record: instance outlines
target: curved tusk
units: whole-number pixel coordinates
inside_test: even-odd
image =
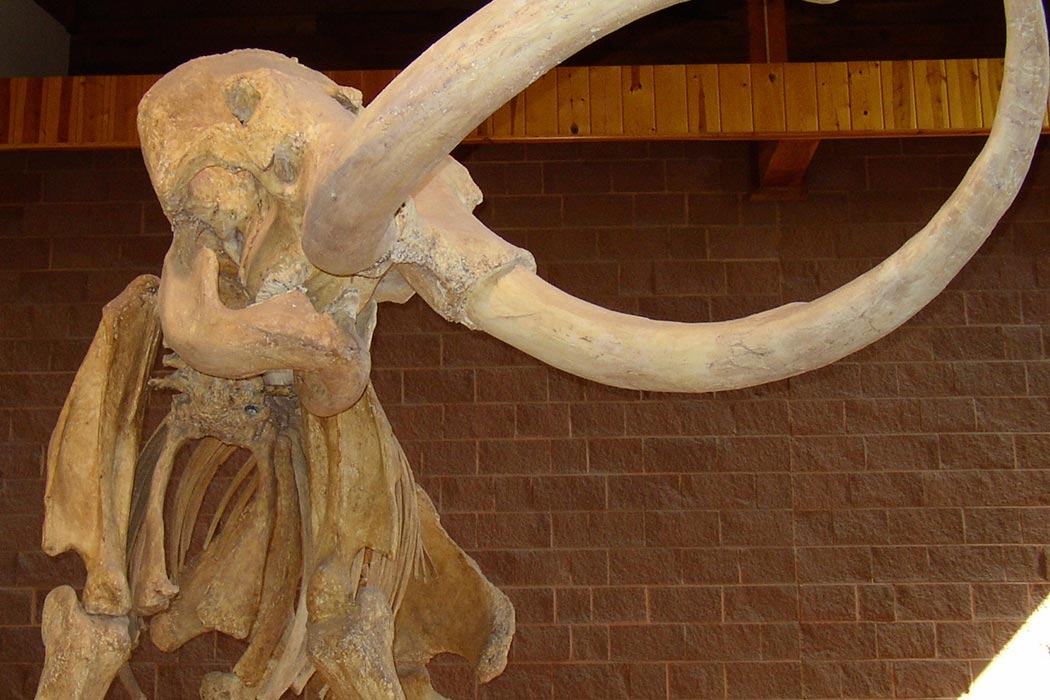
[[[1030,162],[1046,110],[1048,83],[1048,52],[1045,20],[1040,0],[1005,0],[1008,29],[1006,69],[999,107],[988,141],[954,193],[920,232],[880,265],[842,287],[811,302],[791,304],[733,321],[693,324],[662,322],[609,311],[569,296],[520,267],[477,286],[465,311],[476,327],[552,365],[582,377],[620,387],[661,391],[700,392],[741,388],[784,378],[832,363],[890,333],[934,298],[979,248],[1018,193]]]
[[[636,19],[684,0],[494,0],[438,41],[401,73],[359,116],[343,144],[320,166],[327,174],[312,192],[306,208],[302,246],[310,262],[325,271],[337,275],[357,274],[379,261],[395,239],[394,215],[430,172],[474,127],[543,74],[585,46]]]

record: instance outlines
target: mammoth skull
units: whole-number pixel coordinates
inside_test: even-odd
[[[494,336],[557,368],[607,385],[656,391],[703,392],[753,386],[824,366],[875,341],[906,321],[940,292],[986,239],[1021,187],[1041,128],[1047,99],[1048,61],[1043,7],[1035,0],[1007,0],[1008,46],[1000,105],[988,142],[953,194],[923,229],[878,267],[825,296],[726,322],[691,324],[656,321],[606,310],[565,294],[537,276],[531,254],[504,241],[471,214],[482,194],[449,153],[476,125],[538,77],[594,39],[677,0],[597,2],[494,0],[430,48],[366,107],[359,93],[275,53],[250,50],[192,60],[159,80],[140,104],[139,127],[145,162],[174,235],[160,279],[140,279],[110,305],[69,397],[49,449],[45,550],[77,549],[89,569],[82,605],[68,587],[51,592],[43,614],[48,657],[37,698],[101,698],[116,673],[134,688],[126,663],[142,620],[154,614],[149,633],[161,648],[173,648],[205,630],[219,630],[251,642],[234,672],[209,679],[202,698],[274,698],[318,672],[336,698],[436,698],[424,666],[436,654],[449,650],[470,659],[482,681],[501,672],[515,624],[510,604],[445,534],[426,495],[418,488],[369,384],[371,337],[379,304],[419,295],[442,317]],[[251,454],[236,478],[255,484],[194,564],[186,556],[203,491],[179,486],[177,526],[164,527],[165,490],[176,454],[193,440],[189,481],[209,482],[238,446]],[[143,449],[125,428],[140,423],[143,390],[161,330],[175,371],[158,385],[179,392],[164,423]]]

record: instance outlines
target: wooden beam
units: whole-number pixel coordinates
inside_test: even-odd
[[[480,124],[464,142],[519,142],[537,140],[811,140],[842,138],[974,135],[989,131],[1002,79],[1002,59],[961,59],[936,61],[894,61],[843,63],[767,63],[748,65],[620,66],[557,68]],[[0,78],[0,150],[78,148],[138,148],[135,120],[135,105],[159,76]],[[393,71],[332,73],[336,80],[355,83],[373,96],[393,78]],[[799,150],[768,162],[798,162]]]
[[[755,171],[753,199],[799,199],[803,197],[806,174],[820,143],[818,139],[762,141],[756,144],[752,156]],[[754,74],[758,64],[785,64],[788,60],[787,27],[785,0],[748,0],[748,9],[750,40],[750,57]],[[756,122],[760,113],[769,111],[771,106],[778,106],[784,116],[782,129],[787,131],[788,111],[796,109],[797,97],[788,102],[784,70],[769,66],[767,81],[753,80],[755,84],[764,85],[766,93],[772,92],[772,98],[763,103],[757,101],[757,92],[755,106]]]

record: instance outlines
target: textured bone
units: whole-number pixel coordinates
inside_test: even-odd
[[[176,649],[190,639],[209,630],[217,630],[239,639],[247,638],[258,611],[269,542],[274,524],[274,487],[269,456],[264,453],[258,455],[258,465],[255,471],[256,485],[249,503],[244,507],[232,507],[227,524],[180,580],[179,595],[172,600],[168,609],[154,617],[150,626],[151,638],[159,649],[170,651]]]
[[[567,2],[563,0],[493,0],[437,42],[394,79],[364,111],[318,170],[327,176],[310,193],[304,221],[303,249],[313,264],[332,274],[356,274],[373,264],[395,238],[392,223],[395,213],[429,174],[474,127],[547,71],[600,37],[636,19],[684,0],[632,0],[628,2]]]
[[[215,252],[206,247],[192,249],[188,244],[180,245],[176,233],[176,244],[166,256],[160,290],[159,310],[166,343],[196,370],[218,377],[241,378],[256,376],[271,370],[292,368],[300,372],[299,381],[302,399],[308,410],[318,415],[332,415],[346,408],[359,398],[367,381],[370,365],[369,357],[352,327],[341,327],[331,317],[317,312],[306,295],[298,291],[287,292],[244,309],[234,310],[227,307],[219,297],[219,262]]]
[[[383,592],[371,587],[363,587],[343,614],[310,624],[307,646],[318,671],[332,690],[328,696],[335,700],[405,700],[397,677],[391,651],[394,640],[394,618]]]
[[[531,254],[504,241],[472,217],[463,215],[481,202],[481,194],[464,167],[451,158],[446,158],[424,184],[398,217],[402,231],[393,255],[397,270],[419,295],[444,318],[471,326],[463,309],[475,287],[483,281],[516,265],[534,271],[535,264]]]
[[[1006,0],[1009,35],[1006,70],[999,110],[989,140],[962,182],[925,228],[882,264],[848,284],[812,302],[793,304],[732,321],[706,324],[659,322],[606,310],[566,295],[521,267],[479,286],[468,307],[467,317],[479,328],[560,369],[598,382],[633,389],[698,392],[733,389],[773,381],[824,366],[885,336],[921,309],[941,291],[987,238],[1018,192],[1031,159],[1046,108],[1048,73],[1047,40],[1041,3]],[[460,226],[477,226],[466,219]]]
[[[426,575],[414,578],[409,586],[396,619],[397,638],[395,645],[395,656],[403,685],[411,685],[418,697],[427,698],[423,682],[430,686],[424,666],[437,654],[448,652],[461,656],[472,664],[479,681],[486,682],[499,675],[504,669],[515,628],[514,610],[508,598],[485,578],[474,561],[453,542],[441,526],[438,514],[424,491],[418,488],[416,492],[423,544],[433,569]],[[406,686],[406,695],[412,696]]]
[[[73,589],[67,585],[51,590],[45,601],[42,620],[42,633],[46,649],[44,668],[36,696],[36,700],[103,700],[113,680],[129,657],[132,645],[127,618],[90,615],[84,611]]]
[[[302,523],[293,467],[292,446],[287,438],[280,438],[277,442],[274,456],[275,488],[272,535],[266,559],[258,608],[251,630],[249,646],[236,665],[235,672],[247,686],[255,687],[263,680],[269,664],[288,625],[294,614],[298,581],[302,570],[302,559],[300,530]]]
[[[90,614],[127,615],[131,604],[126,572],[126,547],[134,468],[138,452],[146,383],[159,339],[156,305],[157,278],[143,275],[132,282],[121,295],[104,307],[101,323],[65,402],[49,446],[43,534],[43,550],[52,555],[74,548],[84,560],[87,574],[83,605]]]
[[[136,513],[133,518],[138,526],[131,549],[129,567],[133,608],[137,614],[148,615],[165,609],[179,589],[168,577],[165,559],[163,510],[164,498],[177,452],[188,438],[182,430],[172,426],[169,419],[152,437],[143,454],[147,456],[151,472],[140,514]],[[139,472],[144,467],[140,458]]]

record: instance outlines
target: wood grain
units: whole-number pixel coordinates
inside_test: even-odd
[[[495,112],[466,137],[465,141],[585,140],[831,138],[839,137],[980,134],[989,130],[1002,84],[1003,61],[999,58],[835,63],[765,63],[747,64],[565,67],[553,70]],[[0,79],[0,150],[78,148],[137,148],[135,117],[138,100],[159,76],[84,76]],[[341,71],[328,73],[336,82],[359,86],[367,103],[395,77],[396,71]]]

